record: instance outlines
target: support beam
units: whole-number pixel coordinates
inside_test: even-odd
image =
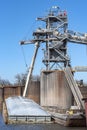
[[[75,66],[77,67],[73,67],[73,71],[78,72],[87,72],[87,66]]]

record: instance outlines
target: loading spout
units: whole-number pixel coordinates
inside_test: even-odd
[[[39,42],[36,42],[35,45],[35,49],[34,54],[32,58],[31,64],[29,68],[29,71],[27,77],[25,86],[23,94],[23,97],[25,97],[27,92],[27,89],[29,85],[31,77],[33,70],[35,61],[37,54],[39,46]]]

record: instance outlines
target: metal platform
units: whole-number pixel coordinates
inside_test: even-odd
[[[8,123],[20,123],[18,122],[23,123],[42,123],[51,122],[51,115],[44,110],[43,110],[41,106],[40,106],[32,100],[22,97],[18,96],[19,97],[11,97],[7,99],[6,100],[6,106],[8,115],[7,119],[8,117]]]

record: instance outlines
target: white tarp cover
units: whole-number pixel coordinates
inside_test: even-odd
[[[4,101],[6,101],[6,105],[9,117],[10,116],[19,116],[17,115],[22,116],[50,116],[50,114],[49,114],[45,111],[43,110],[41,106],[40,107],[37,103],[36,104],[33,100],[18,96],[19,97],[9,97],[9,98]]]

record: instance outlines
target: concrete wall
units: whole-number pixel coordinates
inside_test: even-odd
[[[41,82],[40,97],[40,102],[41,106],[54,106],[60,109],[66,109],[70,108],[70,107],[72,104],[72,95],[71,91],[69,87],[63,71],[59,71],[58,70],[54,71],[42,71],[41,74]]]

